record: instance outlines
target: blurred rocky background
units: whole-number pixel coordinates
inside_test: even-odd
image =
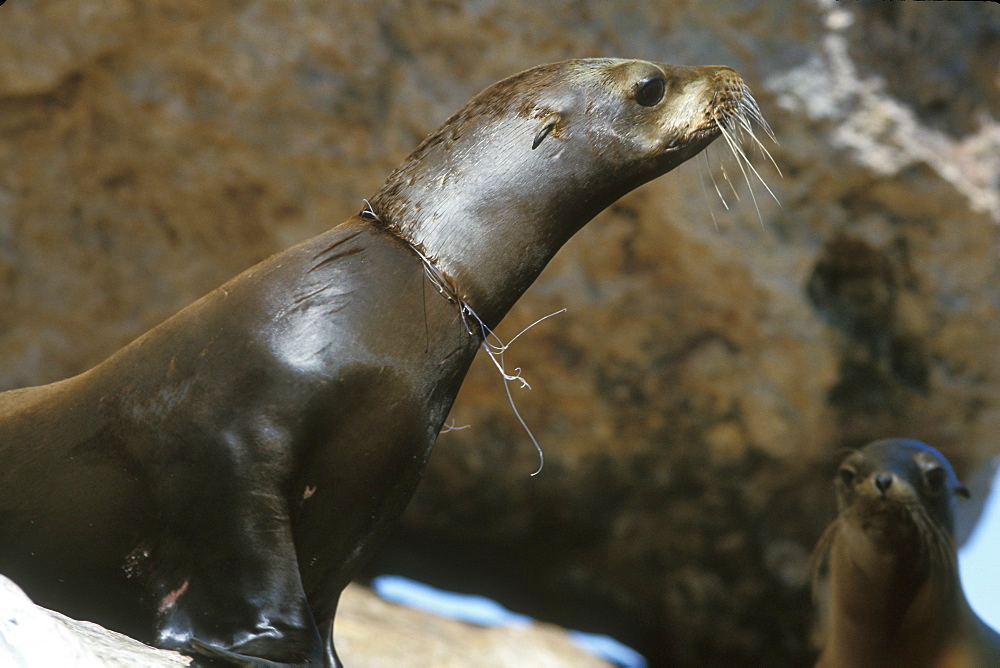
[[[829,479],[842,449],[884,436],[913,436],[940,448],[967,478],[1000,450],[1000,6],[987,3],[688,1],[297,1],[11,0],[0,8],[0,390],[48,382],[80,372],[244,268],[353,214],[422,137],[485,85],[539,63],[586,56],[636,57],[677,64],[726,64],[749,82],[780,143],[769,147],[784,177],[758,156],[754,162],[781,205],[753,178],[749,187],[722,145],[624,198],[572,239],[498,330],[507,339],[540,316],[567,308],[521,337],[507,355],[535,388],[513,392],[518,408],[545,450],[546,468],[533,478],[538,456],[510,408],[495,368],[478,359],[453,410],[456,429],[441,436],[417,498],[371,572],[404,572],[442,587],[491,594],[509,607],[560,624],[614,635],[645,653],[656,666],[799,665],[809,662],[808,553],[834,511]]]

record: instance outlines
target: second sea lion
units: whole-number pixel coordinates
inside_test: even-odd
[[[876,666],[907,668],[981,668],[1000,665],[1000,636],[981,621],[968,604],[959,579],[956,547],[954,541],[955,496],[968,496],[949,463],[937,450],[915,440],[892,439],[872,442],[844,459],[835,478],[839,515],[823,534],[815,552],[814,590],[824,599],[820,619],[826,635],[817,665],[823,668],[866,668]],[[829,583],[823,584],[824,570]]]

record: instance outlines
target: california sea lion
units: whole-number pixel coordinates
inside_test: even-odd
[[[825,569],[828,574],[821,618],[826,637],[817,666],[835,668],[889,667],[910,668],[981,668],[1000,665],[1000,636],[978,619],[965,598],[959,578],[954,532],[955,495],[969,496],[946,459],[937,450],[914,440],[895,439],[873,442],[847,457],[841,464],[835,482],[840,516],[824,532],[814,555],[814,591],[820,591]]]
[[[568,238],[615,199],[694,156],[722,133],[729,137],[764,122],[739,74],[727,67],[680,67],[628,60],[592,59],[539,66],[488,87],[424,141],[379,189],[361,214],[251,268],[79,376],[44,386],[0,394],[0,567],[39,603],[152,640],[158,646],[260,660],[337,665],[331,628],[340,592],[409,501],[461,382],[488,329],[495,326]]]

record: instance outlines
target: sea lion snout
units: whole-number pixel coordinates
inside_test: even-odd
[[[873,478],[873,483],[882,497],[884,498],[887,492],[892,485],[894,478],[894,474],[887,472],[877,473]]]

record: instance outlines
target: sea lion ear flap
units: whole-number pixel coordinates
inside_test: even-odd
[[[533,140],[532,145],[532,150],[536,149],[555,126],[562,118],[558,112],[552,112],[544,119]]]
[[[959,483],[954,490],[954,493],[959,496],[961,496],[967,499],[971,498],[971,495],[967,487]]]

